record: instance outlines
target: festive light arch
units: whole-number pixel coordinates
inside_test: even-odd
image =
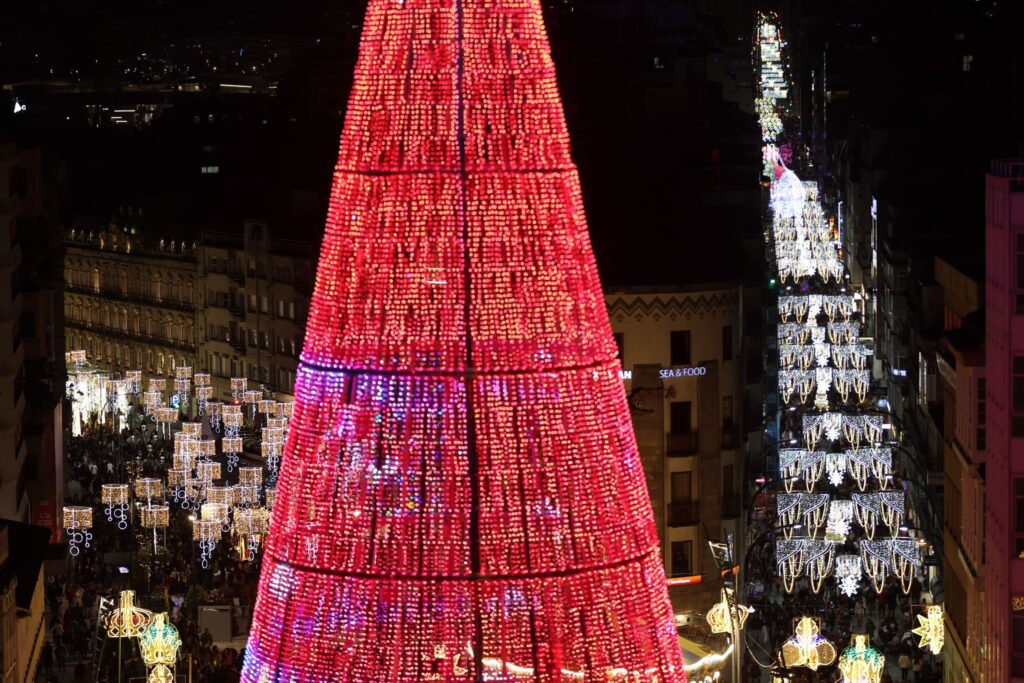
[[[286,441],[242,681],[611,680],[677,682],[686,680],[665,585],[662,559],[593,255],[538,0],[370,0],[336,173],[289,431]]]

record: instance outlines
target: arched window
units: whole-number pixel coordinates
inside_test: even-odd
[[[92,272],[92,277],[91,288],[94,293],[99,293],[101,288],[100,271],[98,267],[93,267]]]
[[[161,275],[157,273],[153,275],[152,286],[152,294],[153,298],[157,301],[162,301],[163,288],[162,287]]]

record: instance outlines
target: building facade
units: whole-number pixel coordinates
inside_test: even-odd
[[[210,374],[216,400],[231,399],[230,377],[247,377],[251,384],[266,386],[281,396],[291,396],[294,392],[296,370],[305,332],[305,323],[312,282],[313,255],[311,246],[306,243],[272,237],[266,224],[248,221],[241,236],[218,233],[204,233],[199,249],[199,266],[200,296],[203,302],[199,316],[203,339],[199,362]]]
[[[173,376],[175,367],[184,366],[210,373],[215,400],[231,400],[230,377],[247,377],[253,387],[261,385],[282,399],[292,396],[298,355],[301,348],[311,277],[311,248],[304,243],[272,238],[265,223],[248,222],[242,234],[203,233],[199,241],[145,241],[114,225],[98,231],[71,230],[66,237],[64,258],[66,349],[84,349],[91,363],[118,372],[140,368],[151,375]]]
[[[735,547],[741,547],[741,486],[743,465],[740,438],[743,389],[740,355],[741,325],[741,285],[737,283],[690,288],[606,291],[606,303],[622,360],[624,381],[662,545],[666,574],[684,586],[672,591],[676,612],[701,612],[719,600],[720,581],[701,582],[699,576],[713,577],[718,571],[707,541],[732,541]],[[687,576],[694,579],[691,585],[685,585]]]
[[[993,683],[1000,681],[1024,681],[1024,161],[995,162],[986,178],[986,285],[985,289],[986,333],[985,357],[986,371],[986,453],[985,539],[987,619],[982,680]]]
[[[25,468],[28,452],[23,434],[22,422],[26,407],[24,365],[24,346],[21,341],[21,316],[24,303],[21,291],[21,273],[22,251],[18,238],[19,200],[16,193],[19,158],[17,147],[11,145],[0,146],[0,517],[22,521],[28,521],[30,511]]]
[[[984,518],[986,431],[984,332],[980,311],[983,287],[980,278],[941,258],[935,258],[934,277],[943,299],[943,336],[930,362],[937,368],[936,388],[938,428],[943,436],[943,590],[947,636],[943,656],[944,682],[953,683],[981,681],[981,655],[984,650],[985,590]]]

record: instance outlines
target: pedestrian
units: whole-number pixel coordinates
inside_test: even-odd
[[[904,649],[898,659],[898,664],[900,669],[902,681],[908,681],[911,663],[910,658]]]
[[[53,647],[48,639],[44,644],[41,653],[41,662],[44,673],[48,674],[52,674],[53,664]]]

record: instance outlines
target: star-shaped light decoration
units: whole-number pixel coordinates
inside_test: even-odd
[[[933,655],[937,655],[941,652],[944,642],[943,607],[934,605],[927,608],[927,615],[916,615],[920,623],[918,628],[911,630],[913,634],[918,635],[921,639],[919,645],[921,649],[929,649]]]

